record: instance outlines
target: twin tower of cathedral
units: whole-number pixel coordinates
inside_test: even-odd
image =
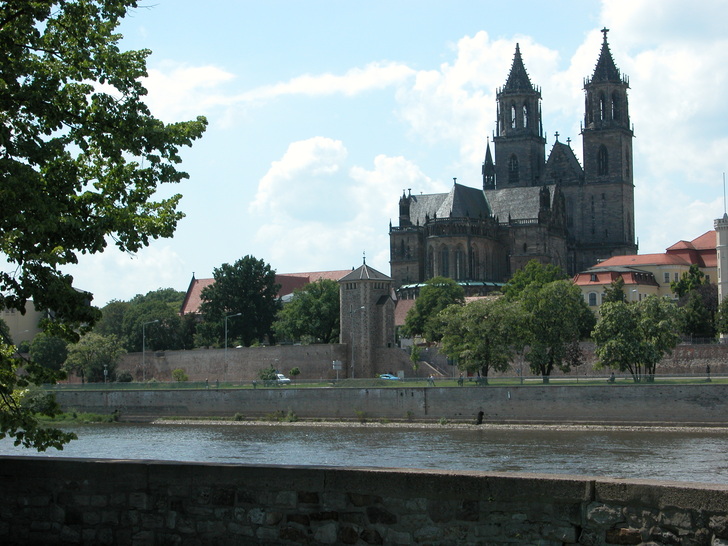
[[[493,139],[494,155],[488,143],[482,168],[482,188],[471,188],[454,182],[449,193],[422,195],[404,193],[399,202],[399,226],[390,226],[391,273],[395,285],[406,298],[408,288],[436,276],[450,277],[466,285],[470,294],[485,293],[503,282],[532,259],[559,266],[572,275],[612,256],[637,253],[634,228],[633,133],[630,123],[627,91],[630,83],[614,64],[605,29],[601,51],[592,76],[584,79],[585,109],[582,127],[583,168],[569,144],[556,140],[547,159],[541,115],[541,90],[530,82],[518,44],[506,83],[497,92],[497,121]]]

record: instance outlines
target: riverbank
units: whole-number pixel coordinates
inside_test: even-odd
[[[622,431],[637,432],[641,431],[658,432],[696,432],[728,434],[728,426],[667,425],[669,424],[642,425],[600,424],[564,423],[559,424],[547,423],[484,423],[479,425],[474,423],[454,422],[383,422],[370,421],[368,422],[316,420],[279,421],[263,420],[231,420],[209,419],[169,419],[155,419],[149,423],[155,425],[220,426],[304,427],[332,427],[410,429],[506,430],[562,431],[566,430],[575,431]]]

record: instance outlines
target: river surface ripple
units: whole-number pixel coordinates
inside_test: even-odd
[[[0,455],[129,459],[148,459],[218,463],[414,468],[567,474],[638,479],[651,479],[728,484],[728,430],[569,428],[547,427],[467,427],[433,426],[420,428],[352,425],[346,426],[319,426],[298,423],[294,426],[163,424],[120,424],[74,426],[78,438],[61,451],[51,450],[41,453],[15,447],[9,438],[0,440]]]

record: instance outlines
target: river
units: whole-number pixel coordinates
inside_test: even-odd
[[[13,446],[10,439],[0,440],[0,455],[22,455],[56,457],[147,459],[224,463],[417,468],[570,474],[641,479],[654,479],[728,484],[728,430],[640,429],[627,430],[583,428],[494,427],[490,426],[461,428],[446,426],[432,426],[424,428],[392,427],[374,425],[326,426],[317,425],[275,426],[240,424],[229,425],[131,424],[120,423],[111,425],[89,425],[73,427],[79,437],[62,451],[52,449],[42,454]]]

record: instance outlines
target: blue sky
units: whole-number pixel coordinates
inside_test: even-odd
[[[190,180],[160,190],[161,196],[182,192],[181,210],[186,214],[173,239],[158,240],[132,257],[110,248],[102,255],[82,258],[80,265],[69,269],[79,287],[94,292],[97,306],[166,286],[185,291],[193,272],[197,278],[211,277],[213,269],[249,254],[264,260],[280,273],[352,268],[361,264],[364,251],[369,265],[389,274],[388,224],[397,221],[397,200],[405,188],[424,193],[447,191],[456,176],[459,183],[479,188],[486,140],[494,131],[496,89],[505,83],[517,41],[533,83],[542,89],[543,120],[550,151],[556,130],[581,155],[580,123],[583,115],[583,78],[591,75],[598,56],[604,25],[617,66],[630,78],[630,111],[636,137],[634,147],[636,225],[641,253],[661,252],[676,241],[701,236],[724,211],[723,178],[728,156],[728,42],[724,30],[728,1],[704,0],[689,5],[675,0],[529,1],[508,4],[486,1],[308,1],[156,0],[130,14],[121,29],[125,49],[149,48],[148,105],[166,123],[206,115],[210,126],[202,139],[181,154]]]

